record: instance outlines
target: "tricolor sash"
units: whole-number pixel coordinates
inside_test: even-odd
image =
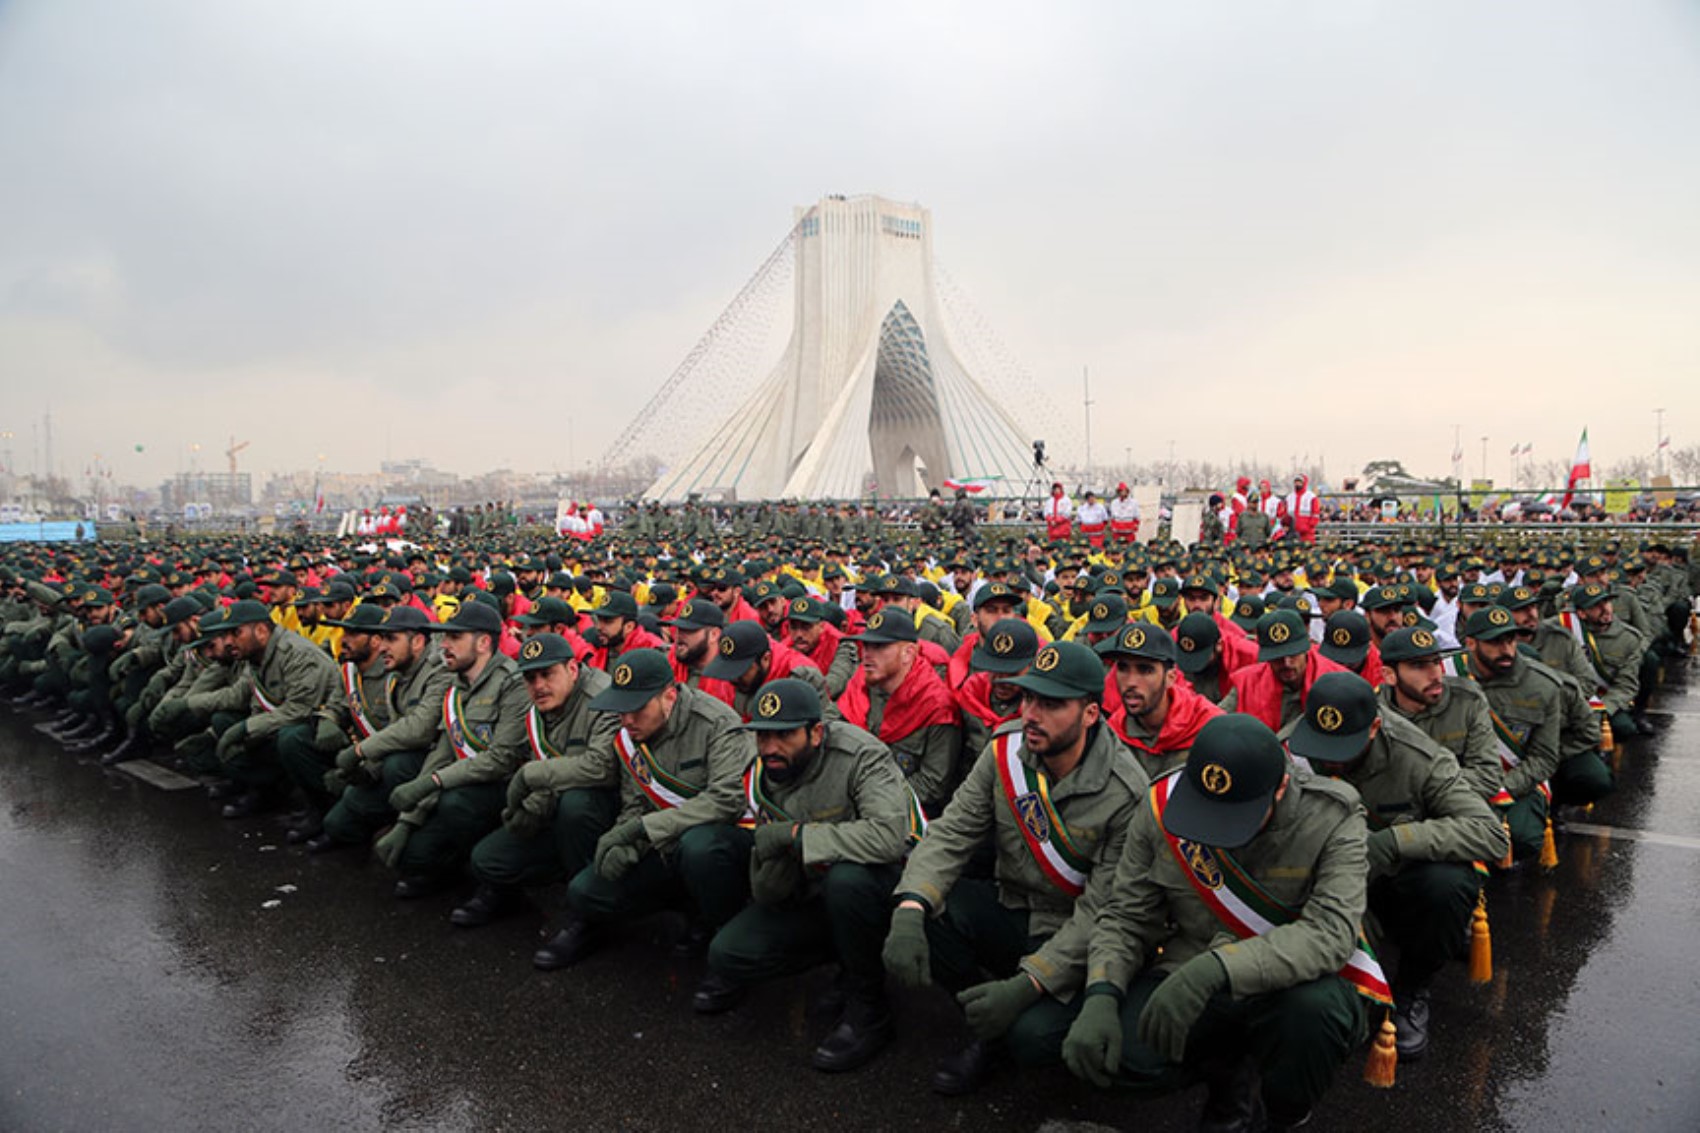
[[[368,716],[358,668],[354,662],[344,662],[341,667],[342,671],[342,681],[351,715],[360,739],[369,738],[377,729]]]
[[[465,722],[462,703],[463,691],[452,687],[445,692],[443,708],[443,724],[457,760],[471,759],[487,750],[487,744],[479,741]]]
[[[1558,614],[1559,621],[1582,648],[1585,658],[1587,658],[1596,687],[1595,691],[1609,688],[1609,684],[1602,675],[1606,668],[1594,637],[1574,611],[1566,610]]]
[[[1490,705],[1489,712],[1495,739],[1495,749],[1502,766],[1502,771],[1509,771],[1519,765],[1523,756],[1523,746],[1516,734]],[[1472,680],[1476,679],[1463,653],[1452,656],[1451,665],[1457,674]],[[1515,802],[1515,798],[1502,787],[1489,801],[1491,806],[1508,806]],[[1537,788],[1550,802],[1551,790],[1547,782],[1537,783]]]
[[[633,740],[627,728],[621,728],[616,737],[615,748],[625,768],[635,783],[657,808],[664,810],[678,807],[699,793],[701,789],[671,776],[656,765],[646,746]]]
[[[526,732],[533,759],[544,760],[560,757],[562,753],[555,748],[549,740],[539,712],[534,705],[528,709],[526,720]]]
[[[256,674],[253,679],[252,691],[255,704],[259,711],[263,713],[270,713],[278,710],[279,704],[271,699],[262,687]]]
[[[1299,919],[1297,914],[1268,893],[1249,876],[1227,852],[1175,837],[1161,823],[1171,791],[1181,772],[1176,770],[1153,783],[1149,798],[1152,811],[1178,864],[1202,901],[1227,928],[1243,941]],[[1392,1006],[1391,991],[1381,967],[1370,946],[1360,933],[1351,957],[1339,973],[1361,996],[1385,1006]]]
[[[773,822],[792,822],[791,816],[767,795],[763,786],[762,764],[758,758],[746,773],[744,779],[746,810],[739,822],[740,826],[752,827]],[[928,826],[928,821],[918,798],[906,782],[905,789],[908,801],[909,837],[911,845],[920,840]]]
[[[996,765],[1006,801],[1016,821],[1017,828],[1042,872],[1058,889],[1072,898],[1079,898],[1084,890],[1093,863],[1070,842],[1066,826],[1050,800],[1048,782],[1043,772],[1029,767],[1018,758],[1022,743],[1020,733],[1012,731],[995,737],[993,743]]]

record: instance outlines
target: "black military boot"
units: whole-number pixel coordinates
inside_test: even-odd
[[[1423,1057],[1429,1045],[1430,990],[1426,987],[1396,991],[1393,1018],[1396,1030],[1395,1046],[1400,1060],[1415,1062]]]
[[[293,845],[302,845],[308,843],[322,832],[323,826],[324,811],[318,807],[310,804],[300,818],[290,826],[285,835],[286,843]]]
[[[100,756],[100,765],[109,767],[131,760],[144,757],[148,750],[139,730],[129,734],[119,745]]]
[[[1261,1096],[1257,1071],[1250,1059],[1241,1059],[1238,1063],[1212,1062],[1203,1066],[1203,1076],[1208,1090],[1198,1126],[1200,1133],[1250,1133],[1260,1127],[1261,1109]]]
[[[743,1002],[747,994],[747,987],[734,982],[711,968],[703,977],[693,995],[692,1002],[693,1009],[697,1014],[710,1015],[723,1013],[731,1010]]]
[[[895,1029],[883,989],[859,989],[848,996],[843,1014],[837,1026],[825,1036],[812,1055],[811,1064],[818,1070],[829,1073],[841,1073],[856,1070],[874,1059],[895,1037]]]
[[[983,1084],[994,1064],[994,1052],[986,1043],[976,1040],[939,1064],[932,1079],[933,1092],[946,1096],[960,1096],[974,1092]]]
[[[110,745],[120,734],[116,726],[109,723],[99,727],[93,732],[82,738],[65,742],[66,750],[74,754],[85,754]]]
[[[683,959],[697,958],[705,954],[713,934],[699,921],[693,918],[687,922],[684,932],[672,944],[672,954],[676,957]]]
[[[578,917],[574,917],[544,945],[534,953],[533,960],[534,967],[547,972],[572,966],[591,953],[599,943],[597,931],[592,924]]]
[[[224,819],[232,820],[245,818],[269,812],[277,807],[277,801],[260,792],[251,790],[238,795],[222,808],[221,815]]]
[[[451,923],[459,927],[480,927],[518,911],[523,906],[524,898],[513,889],[480,883],[471,898],[453,910],[450,916]]]

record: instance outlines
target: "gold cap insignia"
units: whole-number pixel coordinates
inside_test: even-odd
[[[808,600],[805,598],[798,598],[792,601],[791,607],[792,613],[805,613],[808,609]]]
[[[1525,601],[1533,596],[1532,591],[1526,587],[1517,587],[1513,592],[1513,597],[1519,601]]]
[[[719,650],[722,655],[729,657],[734,654],[736,647],[736,642],[731,636],[725,636],[720,640]]]
[[[1324,705],[1319,707],[1316,713],[1316,725],[1322,731],[1332,733],[1338,731],[1344,722],[1344,717],[1339,709],[1331,705]]]
[[[91,590],[86,591],[83,597],[84,602],[91,602],[97,599],[97,592],[91,589]]]
[[[1401,617],[1401,621],[1404,626],[1409,627],[1417,625],[1421,619],[1421,615],[1415,609],[1407,610]]]
[[[615,685],[623,687],[631,684],[633,677],[633,671],[628,664],[621,664],[616,669],[613,675]]]
[[[1055,670],[1060,662],[1060,653],[1054,648],[1049,648],[1040,652],[1035,661],[1033,667],[1036,671],[1043,673]]]
[[[1277,644],[1284,644],[1290,637],[1290,627],[1282,622],[1274,622],[1267,628],[1267,635],[1270,642]]]
[[[1213,795],[1220,796],[1229,792],[1232,787],[1232,776],[1224,766],[1218,763],[1205,764],[1200,773],[1200,783],[1204,790]]]
[[[992,641],[992,651],[997,654],[1004,655],[1012,652],[1015,644],[1012,635],[1006,633],[997,635]]]
[[[1143,648],[1146,642],[1146,632],[1141,626],[1134,626],[1125,632],[1123,640],[1124,645],[1130,648],[1138,649]]]
[[[1510,614],[1504,609],[1500,607],[1495,607],[1488,612],[1488,619],[1489,623],[1496,626],[1502,626],[1509,623],[1510,619]]]
[[[542,655],[544,648],[543,642],[534,638],[526,643],[521,652],[522,659],[533,660]]]
[[[1307,613],[1312,609],[1308,598],[1301,597],[1295,600],[1296,609],[1302,613]]]
[[[1109,617],[1110,612],[1106,603],[1098,603],[1092,608],[1091,615],[1094,620],[1103,620]]]
[[[1337,627],[1331,634],[1332,644],[1339,647],[1346,647],[1350,645],[1352,636],[1350,630],[1344,627]]]
[[[877,630],[883,627],[884,619],[884,612],[877,612],[871,616],[866,624],[866,628],[870,630]]]
[[[1179,639],[1178,643],[1180,648],[1186,652],[1191,652],[1197,650],[1197,642],[1192,636],[1184,636]]]
[[[781,707],[781,698],[777,693],[769,692],[762,696],[758,704],[758,713],[765,718],[770,718],[778,714]]]
[[[1425,630],[1419,630],[1413,634],[1411,640],[1413,645],[1422,649],[1428,649],[1433,647],[1436,643],[1435,639],[1432,634]]]

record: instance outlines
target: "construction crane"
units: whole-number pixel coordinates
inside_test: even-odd
[[[228,459],[230,474],[233,480],[237,473],[237,455],[252,443],[248,441],[237,443],[233,435],[230,438],[230,444],[225,453]]]

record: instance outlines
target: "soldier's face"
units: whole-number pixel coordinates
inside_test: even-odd
[[[1403,610],[1395,605],[1367,611],[1367,618],[1374,636],[1378,642],[1388,634],[1402,627],[1403,623]]]
[[[983,635],[987,634],[998,621],[1016,616],[1014,603],[998,600],[985,602],[973,615],[975,626],[978,632]]]
[[[675,626],[675,636],[674,655],[676,660],[687,669],[698,670],[717,647],[722,630],[712,627],[688,629]]]
[[[161,605],[153,605],[143,610],[140,615],[142,622],[151,628],[158,628],[164,624],[165,614]]]
[[[1457,576],[1439,579],[1438,585],[1439,593],[1450,601],[1456,599],[1461,587],[1461,581]]]
[[[1537,605],[1529,604],[1519,608],[1511,610],[1511,615],[1520,633],[1526,632],[1531,635],[1538,627],[1540,619],[1540,613]]]
[[[1064,754],[1081,741],[1084,731],[1096,723],[1102,709],[1096,698],[1056,699],[1024,692],[1021,703],[1021,714],[1023,739],[1029,749],[1042,758]]]
[[[793,622],[791,627],[793,647],[804,653],[811,653],[818,645],[823,632],[824,622]]]
[[[1477,671],[1485,675],[1503,675],[1511,672],[1515,666],[1517,655],[1517,644],[1515,635],[1508,635],[1491,641],[1487,641],[1471,638],[1466,641],[1472,664]]]
[[[1585,624],[1594,629],[1603,629],[1608,628],[1614,623],[1614,602],[1608,599],[1585,609],[1581,609],[1577,611],[1579,617]]]
[[[549,666],[545,668],[527,671],[523,675],[527,690],[535,707],[541,712],[547,713],[558,709],[566,703],[576,685],[580,664],[575,660]]]
[[[1147,658],[1122,656],[1115,659],[1115,679],[1126,714],[1133,718],[1143,717],[1165,702],[1175,679],[1173,668]]]
[[[731,610],[736,603],[737,595],[737,587],[721,584],[716,584],[710,586],[709,595],[712,601],[724,610]]]
[[[611,648],[617,647],[625,639],[627,620],[623,617],[609,617],[593,616],[593,622],[604,646]]]
[[[1209,614],[1213,612],[1216,599],[1207,591],[1194,589],[1182,592],[1182,600],[1186,613],[1202,613]]]
[[[425,635],[410,633],[388,633],[375,636],[377,650],[382,657],[386,671],[401,671],[410,666],[423,648],[426,640]]]
[[[783,731],[761,731],[756,733],[756,744],[764,775],[780,783],[788,782],[802,774],[818,753],[824,737],[824,724],[817,724]]]
[[[643,743],[658,735],[668,720],[678,695],[676,686],[671,686],[632,712],[620,713],[621,725],[627,729],[636,742]]]
[[[345,631],[341,642],[340,655],[343,660],[352,662],[359,666],[363,666],[370,662],[375,652],[374,644],[375,640],[372,634]]]
[[[776,629],[784,623],[788,606],[788,600],[782,596],[776,596],[763,601],[758,609],[764,627],[770,630]]]
[[[1441,658],[1436,657],[1399,663],[1392,666],[1398,692],[1411,701],[1431,706],[1438,704],[1444,692],[1444,681],[1445,665]]]
[[[862,642],[860,646],[861,665],[868,685],[885,689],[893,686],[907,674],[915,647],[911,642],[874,643]]]
[[[482,652],[487,654],[489,646],[480,647],[479,642],[490,642],[487,634],[465,631],[443,633],[440,647],[445,667],[455,673],[467,671],[476,663]]]
[[[1275,659],[1270,662],[1272,671],[1283,688],[1289,690],[1296,690],[1302,687],[1308,656],[1308,652]]]
[[[766,680],[771,668],[772,658],[771,652],[767,652],[750,665],[732,683],[738,691],[747,694],[755,692]]]

